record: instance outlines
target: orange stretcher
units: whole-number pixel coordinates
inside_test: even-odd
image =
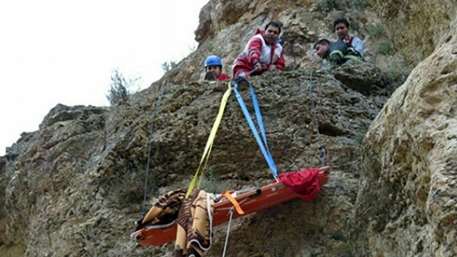
[[[263,187],[242,193],[234,197],[244,212],[241,216],[238,212],[233,212],[233,218],[236,218],[257,212],[261,210],[266,209],[281,203],[300,197],[299,195],[284,185],[280,182],[274,182]],[[176,221],[165,225],[156,225],[146,226],[130,235],[142,246],[159,246],[175,240],[176,237],[177,227]],[[213,225],[216,226],[224,223],[228,221],[230,216],[230,209],[234,208],[231,201],[224,197],[213,205]],[[319,181],[321,185],[325,184],[328,179],[327,173],[323,171],[319,173]]]

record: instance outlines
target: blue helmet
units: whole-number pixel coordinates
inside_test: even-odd
[[[221,66],[222,68],[222,60],[219,56],[213,55],[211,55],[207,57],[205,61],[205,68],[209,66]]]

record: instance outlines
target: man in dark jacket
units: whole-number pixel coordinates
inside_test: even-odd
[[[332,64],[340,65],[351,59],[355,59],[360,60],[360,55],[352,51],[348,45],[341,40],[339,40],[332,42],[326,39],[322,39],[315,43],[313,47],[316,55],[323,59],[328,59]]]

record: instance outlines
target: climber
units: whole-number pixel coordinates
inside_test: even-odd
[[[266,25],[264,30],[257,29],[256,34],[248,42],[243,51],[235,60],[233,67],[233,78],[236,79],[240,77],[247,79],[251,75],[259,75],[270,70],[283,70],[285,66],[285,60],[283,54],[283,48],[278,41],[281,31],[282,23],[275,21],[271,21]]]
[[[349,46],[341,40],[339,40],[332,42],[327,39],[321,39],[315,43],[313,47],[315,55],[316,55],[322,59],[326,59],[331,63],[336,65],[340,65],[351,59],[359,61],[362,57],[353,48]]]
[[[230,77],[222,71],[223,66],[222,64],[222,60],[219,56],[213,55],[209,55],[206,59],[204,65],[206,74],[205,76],[205,80],[210,80],[215,81],[213,80],[222,81],[226,81],[230,79]]]
[[[333,28],[337,35],[338,39],[335,43],[344,43],[347,47],[347,49],[345,55],[355,56],[361,58],[362,58],[364,51],[364,44],[362,40],[358,37],[349,35],[349,23],[347,19],[343,17],[336,19],[333,24]]]
[[[314,53],[319,57],[323,59],[326,59],[328,56],[330,52],[330,41],[327,39],[320,39],[314,44],[313,48],[315,52]]]
[[[321,39],[315,43],[313,47],[315,55],[316,55],[322,59],[328,60],[331,63],[335,65],[340,65],[352,58],[357,58],[359,57],[354,57],[350,55],[347,55],[348,48],[346,44],[341,41],[332,42],[327,39]]]

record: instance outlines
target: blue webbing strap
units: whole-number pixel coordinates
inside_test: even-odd
[[[260,150],[264,157],[267,163],[274,178],[278,178],[278,173],[276,165],[267,147],[266,143],[266,139],[265,130],[263,126],[263,121],[261,117],[256,118],[258,123],[261,123],[262,126],[260,128],[263,134],[261,138],[257,129],[253,121],[245,103],[238,89],[238,84],[234,81],[233,90],[235,93],[236,98],[240,106],[244,116],[255,138],[257,143],[259,146]],[[255,100],[254,100],[257,104],[257,108],[255,103],[253,103],[255,108],[259,110],[255,115],[261,115],[257,100],[255,97],[255,93],[256,92],[252,91],[254,95]],[[249,88],[252,88],[251,84]]]
[[[266,132],[263,120],[263,118],[258,101],[256,95],[255,90],[251,83],[249,83],[249,93],[254,109],[256,117],[256,119],[264,144],[267,150],[269,151],[269,149],[267,141]]]

